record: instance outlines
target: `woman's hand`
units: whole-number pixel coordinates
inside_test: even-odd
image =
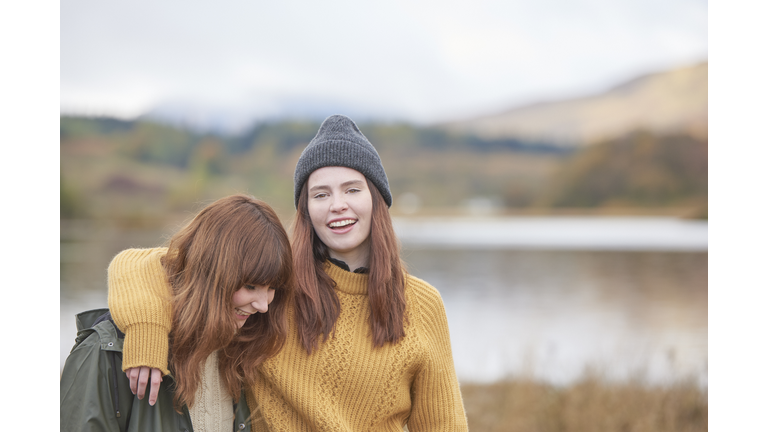
[[[156,403],[161,381],[162,383],[162,373],[158,368],[140,367],[128,368],[125,372],[130,382],[130,388],[132,393],[137,396],[139,400],[144,398],[148,381],[151,382],[148,402],[151,407]]]

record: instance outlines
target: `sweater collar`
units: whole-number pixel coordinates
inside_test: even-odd
[[[344,269],[330,260],[326,261],[325,271],[336,283],[335,290],[349,294],[358,295],[368,295],[368,274],[360,273],[354,273]]]
[[[341,268],[347,271],[351,271],[351,270],[347,263],[341,260],[330,257],[327,259],[332,263]],[[352,272],[354,273],[358,273],[365,274],[369,273],[369,271],[367,267],[359,267]]]

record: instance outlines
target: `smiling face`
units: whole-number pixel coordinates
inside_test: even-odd
[[[253,314],[258,313],[266,313],[268,310],[268,306],[274,298],[275,290],[263,285],[245,285],[233,294],[233,299],[234,313],[237,320],[238,328],[242,328],[248,317]]]
[[[307,180],[308,196],[308,208],[313,227],[319,238],[329,249],[330,256],[346,262],[352,270],[368,265],[369,249],[369,239],[371,230],[372,198],[366,179],[360,172],[346,167],[324,167],[313,172]]]

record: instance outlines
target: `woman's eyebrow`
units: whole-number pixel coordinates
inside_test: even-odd
[[[340,187],[344,188],[355,185],[362,185],[364,182],[358,179],[354,179],[341,183]],[[326,185],[315,185],[310,188],[308,192],[312,192],[318,190],[326,190],[330,189],[330,186]]]
[[[353,185],[361,184],[364,182],[361,180],[356,179],[354,180],[350,180],[345,182],[340,185],[343,187],[347,187]]]

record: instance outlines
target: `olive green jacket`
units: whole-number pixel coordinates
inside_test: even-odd
[[[193,428],[187,406],[183,407],[183,413],[176,412],[173,407],[172,376],[164,376],[155,406],[149,406],[147,398],[140,400],[131,393],[129,381],[122,369],[122,351],[124,335],[116,328],[107,309],[98,309],[80,313],[76,317],[78,331],[74,347],[66,360],[60,382],[60,431],[77,431],[142,432],[149,431],[192,432]],[[233,431],[250,431],[249,412],[243,392],[235,410]]]

